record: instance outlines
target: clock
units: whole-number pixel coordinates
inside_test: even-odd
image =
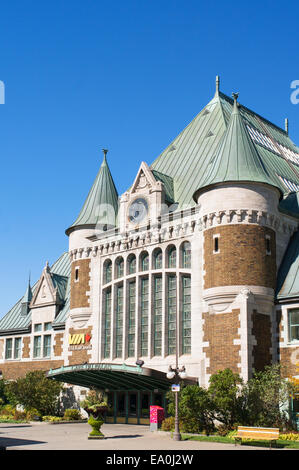
[[[137,198],[130,204],[128,212],[128,217],[131,223],[137,224],[144,220],[147,215],[148,211],[148,206],[147,201],[143,198]]]

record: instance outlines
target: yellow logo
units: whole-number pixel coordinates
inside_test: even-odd
[[[69,344],[72,345],[84,344],[85,342],[85,335],[83,334],[72,334],[74,335],[69,335]]]

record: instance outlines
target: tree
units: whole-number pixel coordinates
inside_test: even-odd
[[[5,391],[6,391],[6,387],[7,383],[4,379],[5,378],[0,379],[0,407],[8,402],[7,397]]]
[[[248,382],[244,388],[243,395],[246,400],[247,418],[247,424],[253,424],[257,426],[273,426],[283,428],[288,424],[289,419],[286,407],[293,392],[294,388],[292,383],[284,378],[282,372],[282,367],[278,363],[270,366],[266,366],[264,370],[255,372],[253,376]]]
[[[233,428],[235,424],[239,422],[244,413],[244,400],[242,392],[242,387],[244,386],[244,382],[237,373],[233,373],[229,368],[219,371],[211,376],[209,381],[208,394],[213,411],[214,419],[217,420],[223,424],[229,429]]]
[[[25,409],[35,409],[42,415],[52,415],[56,413],[60,394],[63,388],[61,383],[47,378],[44,371],[34,371],[32,372],[28,372],[25,377],[16,379],[16,381],[8,383],[6,392],[10,403],[15,405],[19,404],[24,406]]]
[[[211,404],[208,395],[207,390],[199,386],[195,385],[185,386],[181,385],[181,392],[169,392],[167,397],[169,400],[168,411],[170,415],[174,416],[175,412],[174,393],[179,393],[179,417],[182,428],[185,432],[195,432],[195,433],[204,431],[209,435],[215,428],[213,422],[213,417],[211,411]]]

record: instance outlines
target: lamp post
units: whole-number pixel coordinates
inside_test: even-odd
[[[185,379],[187,376],[187,372],[186,374],[185,366],[179,367],[178,363],[179,349],[179,326],[178,322],[180,317],[176,311],[176,363],[173,369],[170,365],[167,374],[167,379],[175,379],[175,383],[178,383],[178,378]],[[181,436],[179,426],[179,391],[174,391],[175,395],[175,428],[173,436],[173,440],[177,441],[181,441]]]
[[[175,382],[177,383],[179,378],[183,379],[186,378],[187,374],[186,375],[185,365],[180,368],[178,366],[178,355],[176,352],[176,367],[174,368],[173,369],[170,365],[167,374],[167,379],[171,379],[175,378]],[[173,436],[173,440],[177,441],[181,441],[181,436],[179,426],[179,392],[178,390],[174,392],[175,394],[175,428]]]

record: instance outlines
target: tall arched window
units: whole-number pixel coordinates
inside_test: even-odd
[[[176,247],[173,245],[169,247],[167,251],[168,264],[168,268],[176,268]]]
[[[123,277],[124,273],[124,261],[122,257],[120,257],[116,259],[116,263],[115,270],[116,268],[115,274],[117,279],[118,278]]]
[[[141,271],[148,271],[149,269],[149,256],[147,252],[143,252],[140,259],[141,261]]]
[[[111,260],[106,260],[104,264],[104,283],[108,283],[112,281],[112,264]]]
[[[128,258],[128,273],[130,274],[134,274],[136,271],[136,256],[134,254],[130,254]]]
[[[154,251],[153,258],[153,269],[162,269],[163,261],[163,254],[161,249],[159,248],[158,248]]]
[[[182,268],[190,269],[191,267],[191,243],[187,241],[181,245],[181,256]]]

